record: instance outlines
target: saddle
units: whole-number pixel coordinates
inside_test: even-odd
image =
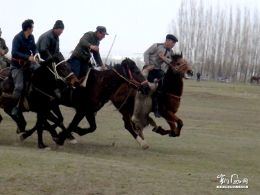
[[[8,76],[5,78],[1,78],[4,79],[0,81],[0,86],[1,84],[0,90],[2,93],[0,97],[0,107],[3,108],[7,106],[5,105],[10,105],[10,104],[14,105],[18,103],[16,102],[14,102],[12,98],[12,96],[14,89],[14,84],[13,79],[10,72]],[[18,107],[22,104],[24,108],[26,111],[30,111],[30,108],[27,99],[27,97],[29,97],[31,90],[31,84],[29,80],[25,80],[24,83],[24,87],[22,95],[20,98]]]

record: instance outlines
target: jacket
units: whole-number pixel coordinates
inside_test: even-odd
[[[173,51],[171,50],[166,49],[163,43],[155,43],[147,49],[144,53],[144,59],[145,65],[154,65],[154,68],[157,69],[161,69],[163,64],[166,65],[167,65],[167,63],[171,63],[172,61],[171,56],[173,53]],[[158,55],[162,51],[165,57],[165,59],[167,62],[166,64]]]
[[[12,58],[11,65],[14,66],[19,67],[22,65],[26,65],[30,64],[28,60],[31,55],[34,55],[39,52],[35,43],[34,36],[32,35],[28,36],[28,39],[25,38],[24,31],[22,31],[16,35],[13,40],[12,45],[12,53],[11,51]],[[18,63],[20,62],[16,60],[21,60],[25,63],[24,64]]]
[[[59,37],[54,33],[53,29],[51,29],[40,36],[36,44],[36,45],[38,49],[42,59],[46,60],[51,56],[60,52],[59,43]]]
[[[7,54],[9,50],[9,49],[6,45],[5,40],[2,38],[0,38],[0,51],[3,50],[5,51],[5,54]],[[3,56],[0,52],[0,60],[3,59]]]
[[[86,33],[85,33],[81,39],[80,40],[73,52],[73,55],[77,57],[82,60],[87,61],[89,61],[91,57],[90,51],[90,46],[92,45],[99,46],[100,42],[97,37],[96,34],[96,32],[91,31]],[[96,62],[99,66],[103,65],[103,63],[101,59],[99,51],[93,51],[93,55]]]

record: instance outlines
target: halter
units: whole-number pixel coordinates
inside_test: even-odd
[[[166,62],[170,67],[173,71],[175,73],[180,72],[178,73],[184,74],[183,69],[184,68],[180,68],[188,65],[186,64],[188,63],[186,63],[179,65],[173,65],[169,63]],[[177,99],[181,99],[181,96],[177,96],[169,93],[166,93],[167,95],[173,97]],[[163,76],[163,77],[158,80],[158,81],[161,80],[163,81],[165,76],[165,72]],[[158,93],[162,93],[162,91],[157,91]],[[163,83],[162,86],[160,87],[163,87]],[[186,78],[185,75],[184,78]]]

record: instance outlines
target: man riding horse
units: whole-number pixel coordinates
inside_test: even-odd
[[[51,59],[53,55],[60,53],[59,40],[59,36],[63,33],[64,27],[63,21],[59,20],[57,20],[54,25],[53,28],[54,29],[49,30],[41,35],[38,40],[36,44],[40,54],[41,58],[47,61]],[[57,87],[57,89],[55,91],[55,96],[59,98],[61,94],[60,93],[60,92]],[[64,58],[60,60],[64,60]]]
[[[148,76],[148,80],[150,83],[154,83],[154,80],[157,79],[159,87],[163,84],[161,79],[165,71],[161,68],[166,68],[172,61],[171,57],[173,53],[172,49],[175,45],[175,43],[179,41],[178,40],[174,35],[170,34],[169,33],[166,37],[166,41],[163,43],[155,43],[148,48],[144,53],[144,60],[145,64],[143,72],[145,76]],[[158,103],[157,98],[153,98],[153,111],[155,116],[159,118],[160,117],[161,117],[159,112],[158,109]]]
[[[88,32],[83,35],[73,52],[68,62],[70,65],[72,70],[77,78],[80,79],[85,76],[88,71],[89,67],[91,67],[92,66],[90,62],[91,54],[94,58],[97,63],[101,68],[101,70],[105,70],[106,68],[103,63],[100,56],[99,49],[99,45],[101,40],[108,34],[105,27],[101,26],[98,26],[95,32],[91,31]]]
[[[0,70],[1,70],[7,67],[7,64],[4,60],[4,56],[8,53],[9,49],[6,45],[5,41],[2,37],[1,39],[2,31],[0,27]]]
[[[30,19],[26,20],[22,23],[22,31],[17,34],[14,38],[12,44],[12,57],[11,64],[10,69],[11,67],[11,73],[15,87],[12,96],[13,100],[18,104],[14,107],[11,114],[15,116],[19,115],[18,114],[19,100],[20,99],[23,92],[25,79],[30,81],[31,74],[31,70],[34,70],[33,71],[39,67],[39,64],[34,62],[36,62],[34,56],[37,53],[39,53],[35,43],[34,37],[32,33],[33,31],[34,25],[34,21]]]

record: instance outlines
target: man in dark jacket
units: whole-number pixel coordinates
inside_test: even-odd
[[[86,33],[82,37],[74,50],[72,55],[68,61],[74,73],[78,78],[79,79],[85,76],[87,72],[89,67],[91,67],[90,59],[91,57],[91,53],[89,52],[93,52],[93,56],[96,62],[101,68],[102,70],[106,69],[101,59],[99,51],[99,45],[101,40],[108,34],[105,27],[103,26],[98,26],[95,32],[91,31]]]
[[[22,31],[17,34],[14,38],[12,44],[12,50],[11,55],[12,53],[11,68],[11,72],[14,82],[14,87],[15,85],[14,91],[12,97],[14,101],[19,102],[19,98],[21,97],[23,91],[24,85],[24,79],[25,77],[29,79],[30,77],[29,70],[31,65],[33,65],[35,69],[39,66],[35,61],[34,56],[38,52],[32,32],[33,32],[34,24],[33,20],[30,19],[26,20],[22,23]],[[12,111],[11,115],[17,116],[18,112],[18,108],[16,106]]]
[[[40,36],[36,44],[40,54],[41,58],[45,60],[46,62],[50,57],[51,59],[51,56],[60,52],[59,43],[59,37],[62,33],[64,29],[64,25],[62,21],[61,20],[57,20],[54,25],[52,29],[46,32]]]
[[[9,50],[7,46],[6,45],[5,41],[2,37],[1,39],[2,31],[0,27],[0,65],[2,69],[6,68],[7,65],[5,61],[3,61],[4,56],[8,53]]]

